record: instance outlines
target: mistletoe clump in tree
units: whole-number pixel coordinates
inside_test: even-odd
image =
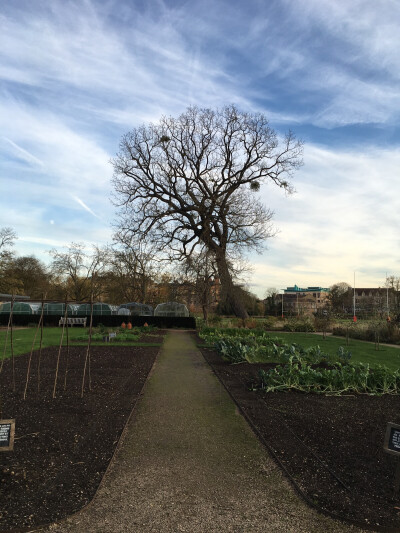
[[[288,192],[292,191],[290,180],[293,171],[301,165],[302,144],[289,132],[281,142],[263,114],[242,112],[232,105],[216,110],[191,107],[177,118],[163,116],[157,124],[142,125],[124,135],[120,144],[120,150],[113,162],[114,172],[115,203],[119,206],[118,232],[121,237],[151,243],[154,250],[168,252],[172,258],[179,259],[190,256],[201,247],[208,249],[215,258],[221,285],[221,296],[237,316],[245,318],[247,313],[234,287],[231,268],[232,258],[248,250],[261,250],[267,238],[273,234],[271,223],[272,213],[255,196],[264,182],[272,182]]]

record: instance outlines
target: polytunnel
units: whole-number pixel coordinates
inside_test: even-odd
[[[25,314],[32,315],[40,313],[41,305],[42,304],[34,303],[18,302],[14,302],[13,307],[13,314]],[[0,310],[1,313],[10,313],[11,309],[11,302],[4,302]]]
[[[167,302],[157,305],[157,306],[154,312],[154,316],[175,317],[189,317],[189,312],[185,304],[180,303],[176,302]]]
[[[121,304],[118,309],[118,314],[127,314],[122,310],[128,310],[130,315],[135,316],[153,316],[153,309],[150,305],[133,302]]]
[[[93,315],[98,316],[108,316],[117,314],[117,306],[112,305],[98,302],[93,304]],[[91,312],[91,304],[81,304],[78,308],[76,314],[79,316],[90,316]]]
[[[51,302],[49,303],[44,303],[43,307],[44,311],[43,312],[46,316],[50,315],[63,316],[65,315],[65,303],[55,302]],[[76,312],[79,306],[75,304],[67,304],[67,315],[70,316],[76,315]]]

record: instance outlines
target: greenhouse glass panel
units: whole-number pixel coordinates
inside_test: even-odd
[[[57,302],[52,302],[48,303],[45,303],[43,307],[44,309],[44,315],[48,315],[63,316],[65,315],[65,303]],[[67,304],[67,315],[72,316],[76,314],[76,311],[79,305],[73,304]]]
[[[189,312],[186,305],[176,302],[168,302],[166,303],[158,304],[154,312],[154,316],[175,317],[189,317]]]
[[[122,304],[119,306],[119,310],[124,309],[128,309],[130,313],[129,314],[133,316],[153,316],[153,309],[150,305],[138,303],[136,302],[132,302],[128,303]],[[118,314],[120,314],[119,312],[118,310]]]
[[[130,316],[130,310],[128,308],[124,308],[120,307],[118,310],[117,314],[120,316]]]
[[[14,302],[13,307],[13,314],[26,314],[30,315],[37,314],[40,309],[40,304],[29,303],[21,302]],[[1,309],[1,313],[10,313],[11,309],[11,302],[4,302]]]
[[[93,315],[98,316],[107,316],[116,314],[117,307],[104,303],[93,303]],[[90,316],[91,312],[91,304],[82,304],[78,307],[76,315],[81,316]]]

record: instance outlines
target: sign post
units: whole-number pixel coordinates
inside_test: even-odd
[[[400,424],[391,423],[389,422],[387,426],[384,443],[384,451],[390,454],[397,456],[397,463],[395,476],[394,489],[394,497],[399,496],[400,484]]]
[[[0,451],[12,451],[14,445],[15,423],[15,419],[5,419],[0,421]]]

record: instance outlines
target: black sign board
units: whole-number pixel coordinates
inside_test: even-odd
[[[384,444],[384,450],[389,453],[400,456],[400,424],[388,423],[386,431],[385,439]]]
[[[9,419],[7,420],[0,420],[0,451],[12,451],[14,445],[15,423],[15,419]]]

